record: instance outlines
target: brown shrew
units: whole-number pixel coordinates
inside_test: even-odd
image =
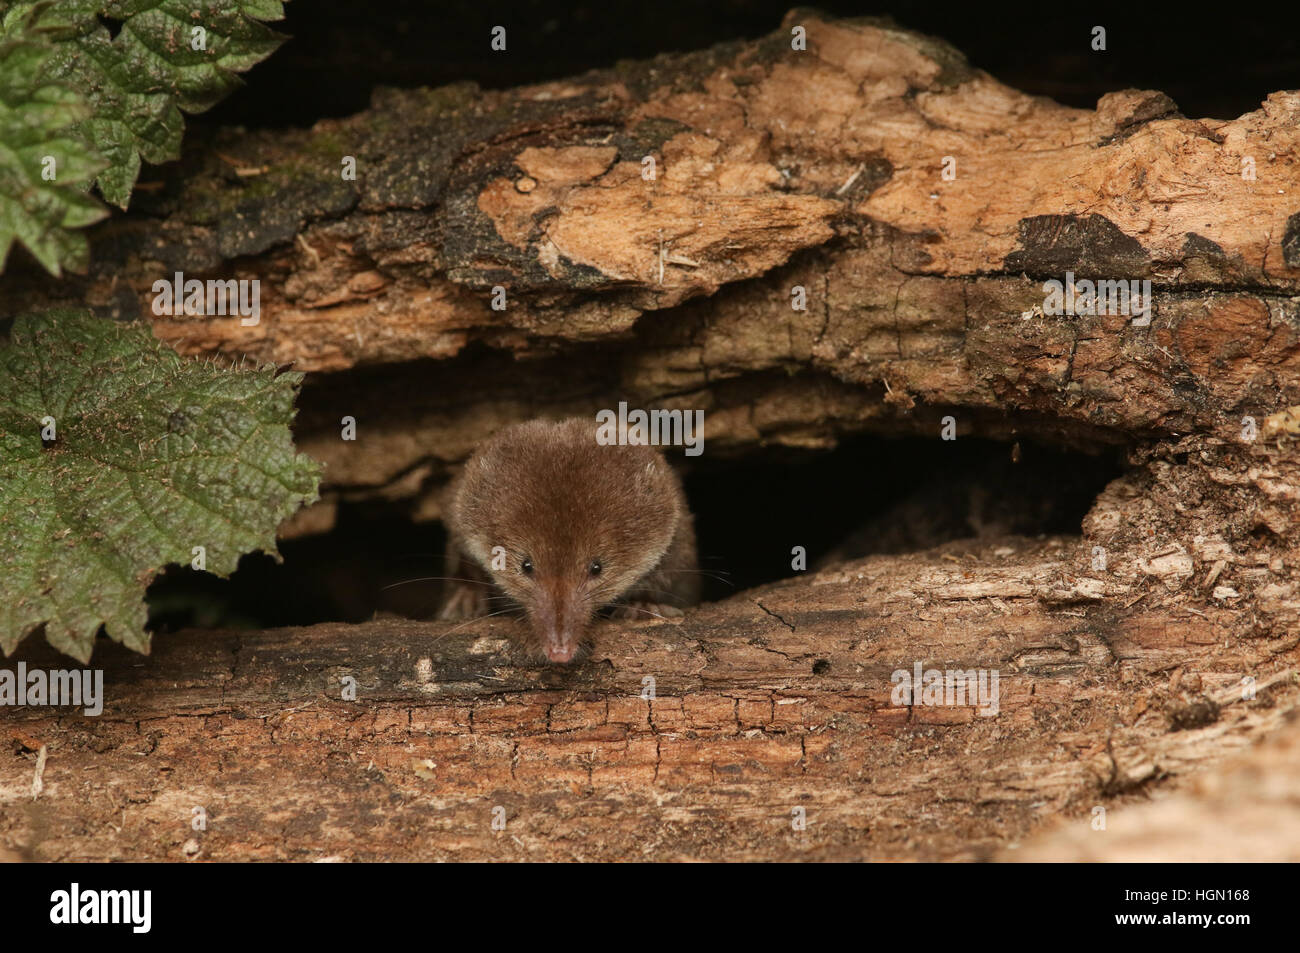
[[[447,585],[439,616],[447,620],[486,615],[496,595],[522,608],[527,622],[523,644],[554,662],[571,662],[591,643],[594,617],[603,609],[628,617],[677,616],[699,600],[699,589],[693,521],[679,479],[657,447],[598,444],[593,419],[573,418],[558,422],[539,420],[508,426],[487,439],[475,452],[447,492]]]

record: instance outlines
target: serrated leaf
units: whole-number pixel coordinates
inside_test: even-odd
[[[13,37],[0,38],[0,150],[0,267],[14,242],[22,243],[49,272],[59,277],[64,268],[84,272],[89,261],[86,237],[74,230],[100,220],[109,212],[86,191],[92,179],[106,166],[77,131],[90,114],[80,95],[60,81],[31,79],[45,74],[55,54],[52,49],[30,38],[16,24]]]
[[[109,163],[96,182],[106,200],[126,209],[143,159],[156,164],[178,158],[184,123],[181,110],[194,113],[208,109],[241,83],[236,73],[247,70],[273,52],[284,39],[259,21],[283,18],[283,4],[266,0],[63,0],[50,6],[37,2],[17,3],[4,18],[28,14],[52,39],[55,52],[48,75],[85,91],[93,113],[79,128]],[[202,29],[202,48],[194,49],[195,29]],[[114,36],[105,20],[119,24]]]
[[[289,427],[300,374],[277,374],[273,366],[238,371],[182,358],[154,338],[147,326],[96,319],[86,311],[54,311],[16,319],[9,346],[0,352],[0,648],[9,655],[24,636],[43,623],[49,643],[84,662],[89,659],[97,630],[104,625],[109,636],[139,652],[149,651],[144,592],[151,579],[169,563],[192,564],[195,547],[203,546],[207,571],[228,576],[246,551],[277,553],[275,534],[278,523],[317,496],[319,466],[294,449]],[[55,440],[42,440],[42,420],[53,418]]]

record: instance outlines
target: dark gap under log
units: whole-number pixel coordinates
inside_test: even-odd
[[[1090,453],[1064,451],[1028,441],[856,437],[828,451],[786,449],[727,460],[705,455],[684,468],[686,492],[695,516],[704,581],[703,598],[711,602],[794,574],[792,548],[801,545],[807,554],[804,564],[822,566],[868,555],[915,552],[966,538],[1078,533],[1084,516],[1105,485],[1122,472],[1122,450],[1105,444]],[[364,621],[379,613],[430,619],[438,601],[445,535],[438,522],[414,522],[409,502],[364,500],[341,505],[332,531],[284,541],[280,564],[265,555],[249,555],[229,581],[175,566],[151,587],[153,624],[162,632],[195,625],[258,627]]]

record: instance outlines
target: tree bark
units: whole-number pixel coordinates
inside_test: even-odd
[[[1118,816],[1157,787],[1167,790],[1295,716],[1296,636],[1261,634],[1237,611],[1166,603],[1155,589],[1079,570],[1090,556],[1076,538],[951,545],[939,553],[865,560],[748,592],[692,612],[680,623],[604,621],[593,658],[575,668],[538,665],[511,655],[512,619],[489,619],[461,625],[391,621],[245,633],[193,632],[159,639],[148,663],[112,645],[101,649],[109,702],[100,717],[32,709],[4,719],[13,753],[0,769],[5,842],[41,859],[723,859],[987,859],[1063,816],[1066,832],[1088,830],[1096,805]],[[965,705],[895,704],[896,671],[923,668],[1000,671],[996,713]],[[48,746],[41,796],[29,799],[40,747]],[[1295,795],[1293,772],[1277,775],[1272,800]],[[206,832],[190,827],[196,806],[207,813]],[[58,668],[58,657],[36,654],[28,664]],[[346,676],[356,681],[356,701],[342,701]],[[505,831],[491,828],[497,807],[505,810]]]
[[[1199,432],[1232,437],[1246,414],[1261,418],[1299,401],[1300,92],[1275,92],[1258,110],[1231,121],[1185,119],[1163,93],[1130,90],[1105,96],[1091,112],[1020,94],[972,67],[948,44],[869,20],[831,20],[796,10],[773,36],[521,89],[487,92],[471,85],[379,93],[367,112],[302,130],[220,133],[137,197],[134,210],[94,231],[94,271],[81,283],[24,276],[9,279],[4,311],[86,300],[121,315],[149,317],[158,335],[186,353],[274,361],[317,372],[372,368],[308,387],[299,429],[306,449],[329,466],[319,528],[333,500],[350,492],[419,500],[420,515],[437,516],[436,490],[487,428],[541,413],[588,412],[619,400],[706,409],[714,448],[742,452],[773,443],[826,446],[848,431],[933,433],[940,417],[955,410],[963,433],[1024,433],[1094,443]],[[181,270],[187,277],[234,276],[261,280],[261,320],[152,314],[153,284]],[[1069,273],[1081,278],[1153,282],[1153,324],[1139,328],[1125,315],[1045,317],[1043,282]],[[357,417],[359,440],[339,441],[341,415]],[[791,25],[805,27],[810,48],[791,50]],[[792,310],[793,288],[803,288],[807,311]],[[490,307],[494,287],[505,289],[505,311]],[[347,156],[356,160],[356,180],[342,177]]]

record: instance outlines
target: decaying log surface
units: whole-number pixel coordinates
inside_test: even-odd
[[[1246,753],[1215,770],[1196,776],[1186,790],[1154,803],[1139,806],[1107,816],[1104,834],[1084,824],[1067,824],[1003,855],[1005,860],[1038,861],[1135,862],[1155,860],[1167,862],[1191,861],[1232,862],[1246,859],[1258,862],[1300,862],[1300,721],[1289,724]]]
[[[157,334],[186,352],[272,360],[310,371],[371,370],[309,385],[299,426],[305,450],[327,463],[325,501],[308,528],[327,525],[330,502],[350,492],[422,499],[420,516],[436,516],[436,490],[486,429],[540,413],[588,412],[617,402],[706,409],[710,444],[719,452],[776,443],[825,447],[846,431],[936,433],[939,417],[955,410],[962,433],[1017,433],[1093,443],[1198,432],[1231,437],[1246,413],[1262,418],[1300,400],[1300,92],[1275,92],[1258,110],[1231,121],[1185,119],[1163,93],[1113,92],[1087,111],[1024,95],[971,68],[949,45],[874,21],[831,20],[797,9],[772,36],[505,92],[466,86],[378,93],[370,110],[306,130],[220,133],[94,236],[94,271],[82,283],[8,277],[0,314],[61,299],[152,318]],[[244,328],[237,317],[153,317],[151,284],[180,270],[187,276],[260,278],[262,322]],[[1043,281],[1071,272],[1092,279],[1151,279],[1156,295],[1152,326],[1134,327],[1127,316],[1042,317]],[[339,440],[341,416],[357,417],[359,440]],[[807,29],[808,50],[791,50],[791,25]],[[492,287],[507,289],[507,310],[491,310]],[[793,287],[806,289],[807,311],[791,310]],[[356,180],[341,177],[344,156],[356,158]]]
[[[398,620],[241,634],[196,632],[159,639],[152,659],[104,649],[108,705],[100,718],[41,710],[5,713],[6,756],[0,764],[0,847],[44,859],[610,859],[991,858],[1050,821],[1088,829],[1094,805],[1107,806],[1113,831],[1154,791],[1178,786],[1292,718],[1300,705],[1296,637],[1260,635],[1241,612],[1166,604],[1158,590],[1090,571],[1090,553],[1073,538],[1011,538],[984,545],[954,544],[926,554],[869,560],[751,591],[689,613],[681,622],[606,622],[595,657],[575,669],[529,666],[509,654],[509,619],[482,620],[460,628]],[[922,668],[999,670],[998,714],[985,717],[972,706],[892,705],[892,672]],[[1270,776],[1270,797],[1293,827],[1297,793],[1295,772]],[[48,748],[39,798],[30,795],[40,746]],[[357,701],[341,701],[343,677],[356,678]],[[208,815],[206,832],[190,828],[195,806]],[[495,807],[505,809],[506,831],[491,830]],[[808,826],[793,830],[793,810],[803,807]],[[1242,694],[1246,675],[1255,678],[1254,698]],[[654,700],[642,699],[647,677],[654,678]]]

